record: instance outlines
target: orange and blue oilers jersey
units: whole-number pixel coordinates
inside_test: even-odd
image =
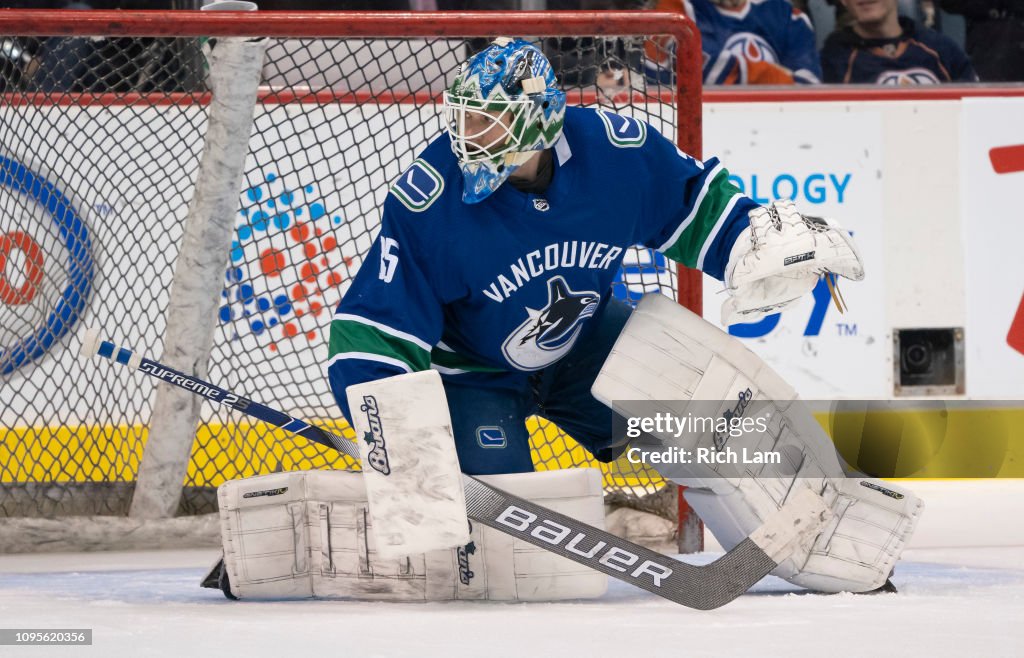
[[[708,85],[785,84],[814,84],[821,82],[821,71],[813,27],[807,15],[792,6],[788,0],[749,0],[737,9],[729,9],[715,5],[711,0],[658,0],[657,9],[684,11],[696,24],[701,34],[704,83]],[[645,65],[648,78],[661,83],[672,69],[665,60],[675,54],[664,52],[663,45],[656,40],[648,42]]]
[[[506,183],[478,204],[462,202],[463,179],[447,133],[435,138],[394,182],[385,201],[380,232],[337,309],[330,331],[328,375],[335,397],[347,416],[344,388],[353,384],[432,367],[445,378],[492,386],[522,386],[530,375],[564,358],[612,295],[611,287],[628,248],[638,244],[656,249],[667,257],[722,279],[730,250],[741,231],[749,225],[748,213],[758,205],[729,181],[729,173],[715,158],[703,163],[687,155],[643,121],[602,110],[567,107],[563,133],[552,149],[554,176],[543,194],[525,193]]]
[[[848,28],[834,32],[826,41],[821,53],[824,81],[828,83],[893,85],[901,86],[958,82],[976,82],[978,78],[967,56],[951,38],[929,29],[919,29],[911,19],[900,16],[901,36],[889,39],[864,39]]]

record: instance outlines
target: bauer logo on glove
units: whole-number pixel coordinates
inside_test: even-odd
[[[839,311],[844,313],[846,306],[838,287],[837,275],[859,282],[864,276],[863,263],[851,236],[833,220],[801,215],[791,200],[779,200],[767,207],[758,208],[750,212],[750,226],[741,233],[731,252],[725,272],[725,282],[729,298],[722,306],[722,325],[754,322],[771,313],[779,312],[813,289],[820,278],[824,277]]]

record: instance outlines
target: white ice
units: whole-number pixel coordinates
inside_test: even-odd
[[[232,602],[217,591],[200,589],[197,582],[218,555],[208,550],[86,554],[0,555],[0,628],[92,628],[93,647],[0,647],[0,656],[73,657],[167,656],[316,657],[411,656],[423,657],[566,656],[776,656],[828,658],[843,656],[1024,656],[1024,547],[1020,509],[1024,482],[983,484],[973,490],[981,500],[997,501],[997,508],[975,509],[967,516],[949,512],[969,499],[942,483],[928,484],[931,519],[922,531],[926,541],[907,551],[894,576],[899,595],[812,595],[771,576],[728,606],[709,612],[692,611],[615,581],[601,600],[552,604],[455,603],[405,604],[330,601]],[[704,563],[720,554],[712,552],[683,559]]]

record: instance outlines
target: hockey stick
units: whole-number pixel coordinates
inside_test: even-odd
[[[717,608],[735,599],[770,572],[792,552],[802,538],[818,532],[829,514],[820,498],[809,491],[797,496],[749,537],[713,563],[703,566],[683,563],[589,525],[486,484],[471,476],[464,475],[464,487],[469,518],[527,542],[687,607],[704,610]],[[86,331],[81,353],[86,358],[98,355],[137,370],[320,444],[359,460],[359,453],[355,443],[279,411],[143,357],[128,349],[100,339],[97,330]]]

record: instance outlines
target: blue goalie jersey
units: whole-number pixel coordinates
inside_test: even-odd
[[[562,136],[554,148],[552,181],[543,194],[528,194],[507,183],[480,203],[466,204],[461,199],[463,179],[447,133],[436,138],[392,186],[384,204],[381,231],[337,310],[331,328],[328,376],[340,407],[350,417],[343,390],[349,385],[433,367],[445,378],[478,379],[482,386],[513,386],[564,357],[611,294],[611,285],[627,248],[636,244],[654,247],[672,259],[721,279],[731,249],[756,204],[729,181],[728,172],[714,158],[705,163],[688,156],[642,121],[600,110],[567,108]]]

